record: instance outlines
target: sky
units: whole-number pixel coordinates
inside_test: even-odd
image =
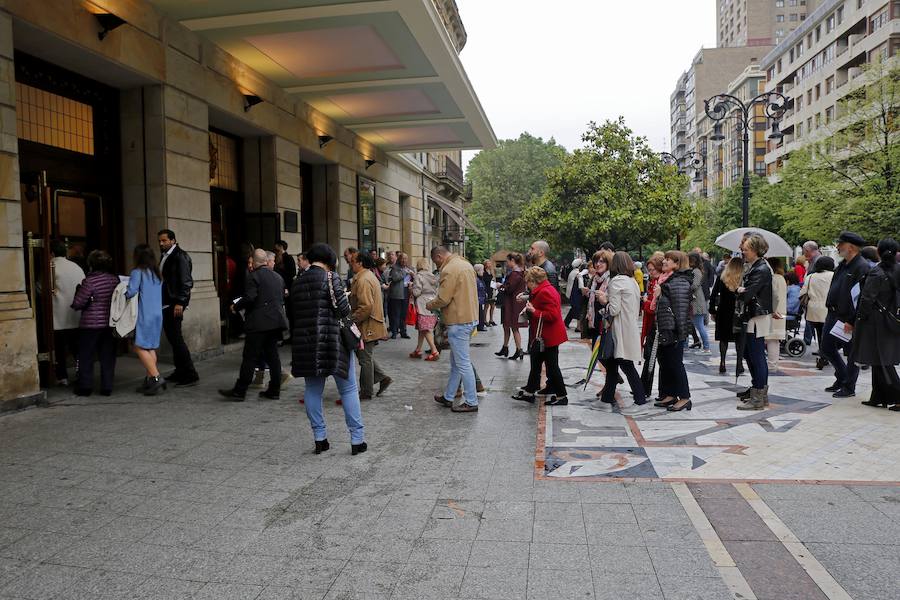
[[[677,80],[702,47],[715,47],[715,0],[455,0],[469,38],[460,58],[499,140],[517,137],[524,131],[546,139],[552,137],[569,150],[582,146],[580,137],[591,120],[599,122],[624,116],[627,125],[659,151],[669,150],[669,99]],[[464,152],[465,164],[476,152]]]

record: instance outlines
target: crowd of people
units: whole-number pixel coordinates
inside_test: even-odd
[[[768,243],[760,233],[746,233],[737,252],[724,258],[716,268],[701,250],[656,252],[643,263],[606,242],[587,260],[575,259],[565,275],[568,310],[564,317],[559,275],[546,242],[536,240],[525,254],[509,252],[502,275],[491,261],[474,265],[440,245],[412,265],[406,253],[346,250],[347,278],[341,277],[336,252],[321,242],[292,258],[284,241],[277,241],[274,253],[255,248],[248,258],[242,294],[231,303],[230,312],[241,315],[245,337],[241,367],[233,387],[219,391],[226,400],[243,401],[250,386],[270,379],[259,398],[278,399],[281,385],[291,376],[305,378],[304,402],[318,454],[329,449],[322,404],[325,381],[331,376],[337,384],[354,455],[367,450],[360,402],[385,394],[393,380],[376,358],[376,347],[384,341],[410,338],[406,327],[415,326],[418,336],[409,358],[439,361],[442,348],[450,349],[448,382],[434,400],[456,413],[475,413],[484,390],[470,356],[470,340],[478,332],[494,326],[496,309],[505,335],[497,358],[515,361],[529,357],[529,375],[512,399],[533,403],[541,395],[548,406],[567,405],[568,393],[559,364],[559,347],[568,340],[571,322],[589,343],[607,376],[591,407],[612,412],[621,397],[616,388],[627,379],[635,401],[620,410],[633,415],[646,410],[658,367],[656,407],[677,411],[692,409],[691,391],[684,362],[685,349],[711,353],[707,324],[715,321],[714,338],[719,344],[719,373],[727,373],[726,357],[730,343],[738,348],[736,375],[748,369],[752,385],[738,394],[738,410],[762,410],[769,404],[769,374],[777,372],[788,321],[796,329],[805,313],[805,335],[818,341],[819,367],[826,361],[834,367],[835,383],[826,389],[836,398],[854,397],[860,365],[872,370],[873,392],[864,404],[900,410],[900,383],[894,366],[900,362],[900,270],[896,265],[898,242],[888,238],[871,248],[853,232],[843,232],[836,242],[841,263],[821,254],[816,243],[808,241],[793,266],[767,255]],[[54,278],[53,299],[57,380],[67,384],[67,352],[76,354],[76,395],[92,394],[95,357],[100,359],[100,394],[112,394],[118,337],[129,337],[147,375],[138,391],[151,397],[173,386],[193,386],[200,380],[181,331],[193,287],[191,256],[178,246],[174,231],[159,231],[159,262],[149,244],[136,246],[130,276],[116,276],[110,255],[98,249],[87,255],[87,272],[66,257],[65,243],[51,243]],[[163,331],[171,345],[175,370],[164,377],[158,372],[157,351]],[[277,346],[291,344],[291,372],[283,375]]]

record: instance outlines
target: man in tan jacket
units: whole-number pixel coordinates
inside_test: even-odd
[[[350,265],[353,275],[351,286],[350,302],[352,311],[352,319],[358,326],[362,335],[364,347],[355,351],[361,367],[359,386],[360,390],[360,400],[368,400],[372,398],[374,384],[379,383],[377,396],[381,396],[392,382],[391,378],[385,374],[373,357],[375,345],[387,336],[384,319],[382,291],[380,283],[371,270],[375,263],[368,254],[358,253],[351,256]]]
[[[479,314],[475,271],[470,263],[462,257],[451,253],[444,246],[437,246],[431,252],[431,258],[440,270],[439,288],[437,297],[426,305],[429,310],[440,310],[442,320],[447,329],[451,352],[451,371],[447,385],[443,394],[435,395],[435,401],[451,408],[453,412],[477,412],[478,408],[475,374],[470,358],[470,341],[473,331],[477,325]],[[462,382],[464,394],[464,402],[457,406],[453,404],[453,399]]]

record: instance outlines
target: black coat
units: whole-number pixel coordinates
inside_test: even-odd
[[[742,313],[741,324],[746,324],[751,318],[767,315],[773,313],[773,288],[772,284],[773,272],[764,258],[759,257],[744,274],[742,284],[744,291],[736,294],[738,309]]]
[[[289,291],[297,274],[297,267],[295,259],[289,254],[285,252],[282,256],[281,264],[275,266],[275,271],[283,280],[283,285],[284,289]]]
[[[826,306],[829,312],[829,316],[833,316],[846,323],[854,323],[856,318],[856,309],[853,305],[851,291],[854,286],[865,278],[870,269],[869,262],[859,253],[853,260],[849,261],[844,260],[836,267],[826,300]]]
[[[684,270],[674,273],[667,281],[662,284],[660,297],[657,303],[656,322],[659,335],[659,344],[665,346],[681,342],[686,340],[691,329],[690,315],[691,299],[691,287],[693,279],[693,274],[691,270]]]
[[[191,290],[193,286],[192,271],[192,263],[189,254],[176,245],[162,266],[162,302],[164,306],[179,305],[186,308],[190,301]]]
[[[894,294],[900,287],[900,267],[895,266],[892,271],[886,272],[880,264],[869,272],[859,298],[858,307],[852,341],[850,360],[861,364],[886,366],[900,364],[900,336],[892,331],[887,324],[888,315],[884,314],[878,309],[879,305],[889,310],[893,303]]]
[[[721,278],[717,278],[712,290],[710,300],[709,313],[715,317],[715,340],[722,341],[734,342],[736,338],[734,330],[734,316],[736,297],[735,293],[722,283]]]
[[[286,328],[284,309],[284,292],[282,279],[276,272],[264,267],[253,270],[247,278],[245,291],[239,302],[235,304],[235,310],[246,310],[244,328],[247,333],[252,333],[276,330],[282,330]]]
[[[292,375],[299,377],[326,377],[332,375],[344,379],[348,378],[350,357],[348,352],[341,343],[340,324],[333,308],[327,280],[327,272],[318,266],[312,266],[295,279],[291,289],[290,302],[293,316],[292,357]],[[333,273],[332,280],[339,313],[347,318],[352,312],[344,290],[343,282],[337,273]]]

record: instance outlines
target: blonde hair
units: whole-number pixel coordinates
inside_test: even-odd
[[[423,270],[430,271],[430,262],[428,258],[424,257],[419,257],[416,262],[416,270],[419,271]]]
[[[662,271],[662,263],[665,258],[665,254],[660,251],[656,251],[647,259],[646,264],[648,265],[652,264],[658,273]]]
[[[743,273],[743,259],[739,257],[732,257],[725,267],[721,276],[722,283],[728,289],[733,292],[735,292],[741,284]]]
[[[801,265],[805,267],[808,263],[807,259],[802,254],[795,259],[795,264]]]
[[[531,267],[524,272],[524,278],[527,283],[531,283],[538,284],[546,280],[547,280],[547,273],[543,268],[539,267]]]

